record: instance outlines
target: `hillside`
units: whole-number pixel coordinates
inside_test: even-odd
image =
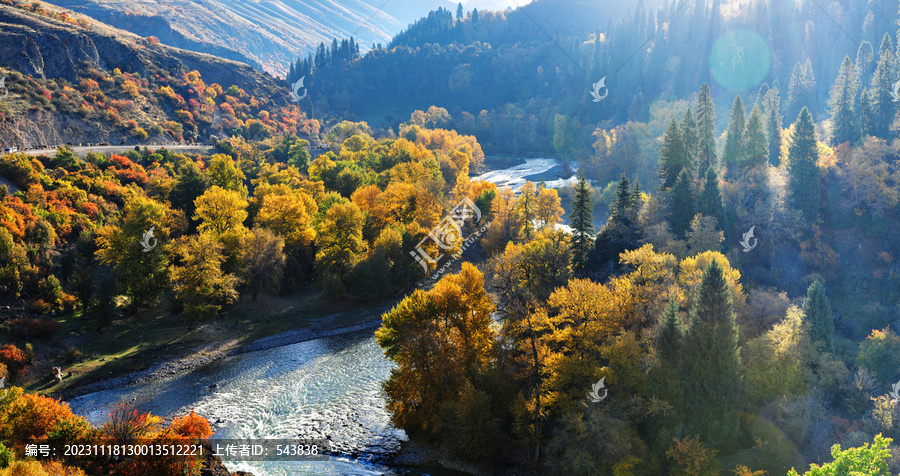
[[[276,131],[294,132],[308,126],[298,107],[290,105],[288,92],[273,78],[244,64],[208,55],[166,46],[55,7],[12,6],[6,1],[0,4],[0,70],[5,76],[9,95],[0,102],[0,142],[5,146],[31,147],[69,143],[149,143],[165,141],[207,141],[211,135],[243,135],[263,138]]]
[[[354,36],[367,48],[376,43],[384,43],[408,24],[439,7],[455,7],[456,3],[446,0],[409,0],[389,2],[379,11],[384,2],[376,0],[317,0],[301,2],[282,0],[263,2],[248,0],[222,1],[186,1],[177,3],[100,0],[53,0],[52,2],[142,36],[156,36],[165,44],[217,55],[259,66],[270,73],[285,74],[289,63],[298,55],[312,51],[319,43]],[[478,1],[468,7],[478,8]]]

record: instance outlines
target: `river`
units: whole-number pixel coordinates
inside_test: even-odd
[[[313,340],[291,345],[241,354],[212,362],[185,373],[85,395],[69,400],[73,412],[84,415],[95,425],[102,425],[113,406],[120,402],[133,402],[138,408],[165,417],[181,415],[193,409],[212,423],[216,438],[326,438],[368,456],[393,450],[408,436],[390,423],[381,391],[381,383],[389,377],[392,364],[384,356],[371,331],[361,332]],[[322,461],[274,462],[245,462],[224,460],[230,470],[250,471],[256,476],[321,475],[394,475],[451,474],[443,471],[388,468],[377,463],[377,458],[330,457]],[[553,175],[560,163],[552,159],[527,159],[518,165],[485,173],[480,178],[516,189],[532,177],[539,176],[549,185],[570,179]]]

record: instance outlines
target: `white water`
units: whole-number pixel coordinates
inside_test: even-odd
[[[484,180],[494,183],[499,187],[508,187],[516,192],[529,180],[536,182],[541,181],[529,178],[546,172],[561,164],[559,160],[548,158],[529,158],[523,163],[509,168],[490,171],[474,178],[473,180]],[[568,178],[563,178],[559,177],[555,179],[543,181],[547,188],[556,188],[577,182],[576,174]]]

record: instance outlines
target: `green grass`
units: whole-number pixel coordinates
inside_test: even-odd
[[[393,305],[395,297],[365,303],[347,302],[329,302],[319,299],[319,291],[307,290],[290,296],[264,296],[254,303],[247,299],[224,308],[216,319],[200,323],[195,330],[189,332],[187,324],[171,312],[168,304],[162,303],[151,309],[117,319],[108,327],[98,331],[96,323],[83,317],[79,312],[59,318],[62,327],[50,341],[34,341],[40,357],[21,383],[29,391],[65,395],[67,390],[106,378],[143,370],[160,361],[183,358],[192,355],[207,355],[212,352],[230,350],[271,335],[302,328],[322,329],[359,323],[379,317],[385,307]],[[52,366],[61,366],[64,376],[75,372],[58,385],[50,375]],[[68,348],[75,348],[83,354],[80,358],[72,362],[65,360]]]

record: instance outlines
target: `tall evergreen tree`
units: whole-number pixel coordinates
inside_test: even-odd
[[[816,81],[811,60],[808,56],[804,64],[801,77],[803,89],[803,98],[802,102],[809,110],[814,119],[818,113],[818,106]]]
[[[572,268],[576,273],[583,274],[588,270],[594,231],[593,224],[593,208],[591,198],[591,188],[582,174],[576,186],[572,212],[570,220],[573,231],[572,244]]]
[[[872,81],[870,92],[872,97],[871,106],[872,113],[869,128],[871,135],[887,140],[892,139],[893,134],[890,129],[897,111],[896,105],[893,101],[891,94],[896,77],[894,62],[894,48],[890,35],[886,33],[882,41],[879,52],[879,58]]]
[[[740,95],[736,95],[732,107],[726,134],[725,142],[722,155],[723,161],[726,165],[732,165],[743,161],[745,156],[743,137],[746,126],[746,117],[743,102]]]
[[[834,84],[831,89],[829,102],[832,125],[831,145],[835,146],[847,142],[855,143],[856,129],[854,117],[853,104],[856,96],[858,85],[856,81],[857,75],[855,68],[849,56],[845,56]]]
[[[673,425],[679,423],[682,419],[683,410],[682,363],[684,334],[678,316],[678,300],[671,296],[660,322],[657,325],[653,345],[656,357],[656,365],[650,371],[648,378],[648,389],[650,394],[668,403],[672,407],[673,413],[664,424]]]
[[[690,224],[695,214],[695,200],[692,185],[693,180],[690,171],[685,168],[681,172],[671,190],[670,221],[671,229],[677,238],[684,238],[686,231],[690,228]]]
[[[639,178],[636,177],[631,193],[631,204],[636,215],[639,211],[639,207],[641,206],[641,196],[642,192],[640,183]]]
[[[699,143],[699,138],[697,130],[697,124],[693,115],[692,109],[689,106],[681,123],[681,135],[683,139],[687,162],[692,168],[695,168],[697,156],[697,151]]]
[[[456,12],[456,19],[460,21],[463,17],[464,12],[462,3],[458,3],[457,9]]]
[[[807,108],[803,107],[794,125],[794,135],[789,150],[788,158],[789,184],[792,202],[803,214],[811,222],[817,218],[820,205],[820,177],[817,163],[818,157],[818,148],[814,125],[812,117]]]
[[[681,130],[676,119],[674,117],[668,127],[665,134],[661,151],[659,175],[661,184],[661,189],[665,190],[673,185],[678,175],[687,163],[687,153],[682,135]]]
[[[871,108],[870,95],[867,88],[864,87],[859,89],[854,102],[854,107],[856,126],[856,136],[857,140],[864,138],[866,136],[871,134],[871,119],[872,113]]]
[[[633,204],[633,196],[630,190],[630,182],[625,174],[622,173],[618,184],[616,188],[614,203],[610,207],[610,215],[612,219],[625,223],[629,222],[628,216]]]
[[[640,233],[636,221],[637,213],[636,206],[638,201],[626,175],[623,173],[616,188],[614,203],[610,207],[610,218],[597,236],[594,246],[598,264],[602,266],[608,263],[618,264],[619,255],[626,250],[637,248],[640,244]]]
[[[722,194],[719,186],[718,177],[713,169],[708,169],[706,173],[703,187],[699,199],[697,212],[717,219],[721,228],[724,228],[724,207]]]
[[[802,102],[804,93],[804,87],[802,83],[803,67],[798,61],[792,70],[789,82],[787,98],[785,106],[785,116],[789,118],[796,117],[803,106]]]
[[[746,163],[751,166],[768,164],[769,158],[769,145],[762,113],[758,106],[754,105],[743,136],[744,150],[744,154]]]
[[[778,88],[773,86],[766,94],[764,100],[765,118],[766,128],[769,145],[769,160],[771,164],[777,167],[781,162],[781,148],[783,133],[783,120],[780,111],[780,96]]]
[[[684,394],[689,397],[685,399],[686,423],[690,432],[699,434],[701,439],[712,446],[731,448],[735,443],[740,431],[739,414],[741,379],[737,329],[732,294],[722,269],[716,260],[712,260],[704,271],[691,314],[691,324],[684,338],[683,376]]]
[[[715,116],[715,107],[710,89],[707,83],[703,83],[700,88],[697,100],[697,120],[698,136],[697,157],[699,173],[704,173],[707,168],[716,166],[718,161],[717,156]]]
[[[833,314],[826,294],[824,284],[819,280],[817,280],[809,286],[806,297],[803,302],[804,322],[811,342],[818,346],[820,350],[828,352],[833,351],[834,319]]]
[[[869,41],[863,41],[858,48],[855,65],[857,76],[857,84],[864,85],[869,83],[871,76],[874,71],[875,64],[873,48]]]

